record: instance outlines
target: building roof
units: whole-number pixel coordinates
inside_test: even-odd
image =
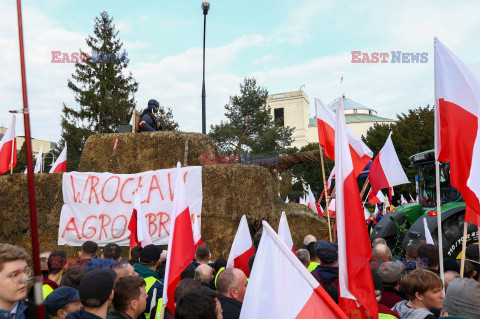
[[[374,115],[364,114],[345,114],[346,123],[348,124],[353,123],[376,122],[394,122],[395,120],[390,119]],[[309,126],[317,126],[317,122],[315,116],[314,118],[310,118],[309,122]]]
[[[343,95],[343,102],[344,110],[352,110],[357,109],[372,111],[377,112],[373,109],[365,106],[361,104],[350,99],[346,98]],[[335,112],[338,106],[340,98],[338,98],[326,106],[333,111],[334,112]]]

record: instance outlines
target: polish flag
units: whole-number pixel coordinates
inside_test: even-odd
[[[286,196],[285,203],[289,203],[290,201],[288,197],[289,196]]]
[[[0,175],[8,171],[17,165],[16,141],[15,130],[15,116],[13,116],[9,127],[0,142]]]
[[[374,214],[378,215],[379,211],[377,204],[375,204]]]
[[[409,183],[408,179],[401,165],[393,145],[391,138],[391,131],[385,144],[370,166],[370,170],[368,178],[371,184],[371,193],[375,194],[380,190],[384,188],[390,188],[397,185]]]
[[[405,205],[409,203],[408,202],[404,197],[402,193],[401,196],[401,205]]]
[[[369,262],[372,257],[372,252],[367,228],[365,222],[363,209],[352,161],[349,151],[348,138],[342,101],[341,100],[336,113],[335,156],[336,170],[335,174],[337,183],[336,184],[336,216],[338,245],[339,279],[339,305],[346,313],[352,315],[357,312],[363,315],[367,312],[374,318],[378,318],[378,307]]]
[[[311,190],[310,185],[308,185],[308,196],[309,202],[308,200],[307,206],[315,213],[323,217],[323,211],[316,201],[314,196]]]
[[[333,161],[335,157],[335,114],[316,97],[315,102],[319,140],[320,146],[324,148],[325,155]],[[347,137],[353,163],[355,174],[356,177],[360,174],[373,157],[373,153],[349,127],[347,127]],[[343,97],[339,100],[343,103]]]
[[[279,237],[266,221],[263,221],[263,232],[242,306],[240,319],[261,318],[277,318],[281,319],[300,318],[348,318],[326,292],[305,267]]]
[[[290,249],[295,254],[295,250],[294,246],[293,241],[286,216],[285,211],[283,211],[280,220],[278,230],[278,235],[282,240]]]
[[[334,198],[333,197],[330,201],[329,206],[329,210],[330,216],[335,216],[336,212],[336,199]]]
[[[415,203],[415,201],[410,193],[409,192],[410,202],[411,203]]]
[[[246,217],[247,216],[243,215],[240,222],[237,232],[234,238],[228,259],[226,268],[237,268],[242,270],[246,274],[247,278],[250,274],[248,266],[248,261],[251,256],[255,254],[251,237]]]
[[[40,147],[39,151],[37,155],[36,161],[34,169],[34,173],[39,173],[41,170],[42,163],[43,151],[43,143]],[[27,174],[27,167],[24,172],[24,174]]]
[[[331,187],[332,180],[334,176],[335,168],[335,166],[334,166],[330,174],[326,184],[327,188],[327,194],[328,194]]]
[[[128,228],[130,231],[130,248],[137,246],[145,247],[147,245],[152,244],[152,242],[148,229],[143,211],[141,205],[140,197],[138,188],[134,195],[133,209]]]
[[[174,314],[175,308],[173,295],[176,288],[181,279],[181,274],[195,257],[195,250],[193,233],[189,208],[187,203],[185,186],[180,169],[180,162],[177,163],[176,178],[173,203],[172,206],[169,241],[168,248],[162,304],[166,305]]]
[[[450,163],[450,184],[460,191],[467,206],[465,220],[478,225],[476,217],[480,215],[480,120],[480,83],[476,76],[447,48],[435,37],[434,45],[435,93],[435,155],[437,160]]]
[[[65,143],[65,148],[64,148],[55,162],[52,166],[49,172],[49,173],[66,172],[67,170],[67,146]]]
[[[364,209],[364,217],[366,221],[370,218],[370,213],[366,207],[362,208]]]
[[[192,221],[193,225],[192,224],[193,230],[193,238],[194,236],[195,249],[199,247],[197,246],[203,245],[203,242],[201,234],[201,229],[200,218],[195,214],[194,213]]]
[[[425,217],[423,217],[424,230],[426,243],[429,244],[435,245],[433,238],[430,231],[428,227],[427,221]]]

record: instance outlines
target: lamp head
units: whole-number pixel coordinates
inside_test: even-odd
[[[204,0],[201,6],[204,15],[207,15],[210,7],[210,2],[209,4],[208,0]]]

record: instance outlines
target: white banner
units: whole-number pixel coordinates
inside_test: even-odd
[[[62,188],[64,203],[61,212],[58,239],[58,245],[81,246],[86,240],[91,240],[102,246],[108,243],[116,243],[122,246],[128,246],[130,233],[128,226],[133,209],[133,193],[138,189],[148,229],[154,244],[163,245],[168,244],[172,204],[176,177],[176,168],[134,174],[90,173],[71,172],[63,174]],[[188,204],[192,220],[195,214],[200,218],[202,206],[202,173],[201,166],[182,167],[181,170],[186,186]]]

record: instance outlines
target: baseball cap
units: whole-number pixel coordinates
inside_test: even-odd
[[[327,242],[323,240],[318,240],[315,244],[314,248],[317,255],[322,263],[331,264],[335,263],[338,259],[338,244],[333,242]]]
[[[78,301],[79,299],[79,291],[71,287],[63,286],[56,289],[47,296],[45,300],[45,305],[46,309],[49,314],[56,314],[58,310],[67,304],[71,302]]]
[[[401,278],[402,272],[402,268],[398,263],[394,262],[385,262],[380,265],[380,266],[377,271],[378,274],[381,278],[383,283],[393,284],[399,282]]]
[[[160,258],[163,250],[161,247],[151,244],[144,247],[140,254],[140,261],[144,263],[152,263],[156,262],[161,259]]]
[[[114,283],[116,275],[115,271],[110,268],[104,268],[100,269],[95,269],[85,274],[79,286],[79,295],[81,302],[84,306],[91,307],[99,307],[105,303],[108,299],[113,289]]]

